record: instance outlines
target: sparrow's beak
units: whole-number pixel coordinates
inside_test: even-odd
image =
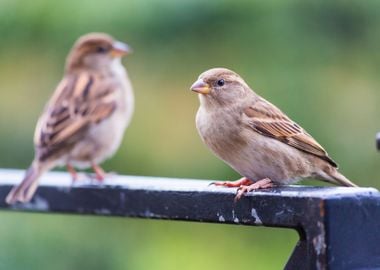
[[[202,80],[203,79],[199,79],[191,86],[190,90],[191,90],[198,93],[203,94],[205,95],[210,93],[211,89],[210,85]]]
[[[112,56],[115,57],[121,57],[129,54],[132,53],[132,50],[130,46],[124,43],[119,41],[115,41],[112,46],[111,53]]]

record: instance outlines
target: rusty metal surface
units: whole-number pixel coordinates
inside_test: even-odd
[[[9,206],[5,204],[4,199],[10,188],[22,178],[23,172],[18,170],[0,170],[0,208],[9,211],[25,211],[55,213],[84,214],[192,221],[290,228],[297,230],[300,236],[300,240],[284,269],[373,269],[380,268],[380,196],[377,190],[370,188],[316,187],[292,186],[278,188],[250,193],[234,204],[235,189],[208,186],[211,181],[132,176],[112,176],[101,185],[84,180],[72,186],[68,174],[54,172],[46,174],[41,180],[41,185],[31,203]]]

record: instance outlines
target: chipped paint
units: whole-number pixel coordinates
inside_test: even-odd
[[[321,255],[323,252],[325,247],[324,238],[322,234],[319,235],[313,238],[313,244],[317,255]]]
[[[94,212],[94,213],[102,215],[108,215],[112,214],[111,210],[104,208],[99,208],[101,209],[96,209]]]
[[[233,210],[232,209],[232,214],[233,222],[235,223],[239,223],[240,222],[239,218],[235,215],[235,211]]]
[[[154,217],[154,214],[149,210],[151,209],[147,209],[144,211],[144,215],[148,217]]]
[[[49,211],[50,208],[47,200],[42,198],[39,196],[35,196],[35,197],[32,201],[27,203],[17,204],[10,206],[14,209],[33,210],[42,211]]]
[[[317,226],[318,226],[320,230],[320,234],[319,234],[313,238],[313,245],[315,249],[316,253],[318,256],[322,254],[324,254],[326,246],[324,239],[325,232],[323,223],[319,221],[318,220]]]
[[[225,222],[225,218],[222,216],[224,215],[222,215],[218,212],[217,211],[217,215],[219,222]]]
[[[126,201],[125,193],[123,192],[121,192],[119,197],[120,201],[120,205],[124,205]]]
[[[255,219],[254,223],[260,225],[264,224],[262,222],[262,221],[258,215],[256,210],[257,209],[253,208],[251,210],[251,216]]]
[[[321,257],[323,258],[325,254],[326,250],[325,233],[325,231],[324,226],[322,222],[318,221],[317,225],[319,228],[320,229],[320,233],[312,239],[312,243],[317,256],[318,257],[316,261],[316,269],[325,269],[324,265],[320,259]]]
[[[150,211],[150,209],[146,209],[143,214],[142,216],[144,217],[153,218],[163,219],[167,219],[170,218],[166,215],[164,215],[156,214]],[[172,216],[171,218],[176,219],[180,218],[177,216]],[[142,215],[137,215],[140,216]]]

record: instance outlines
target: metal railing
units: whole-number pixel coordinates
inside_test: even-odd
[[[1,210],[55,213],[84,214],[111,216],[117,216],[218,223],[238,224],[243,225],[293,228],[298,232],[300,238],[284,269],[380,269],[380,193],[374,188],[317,187],[293,186],[275,188],[247,194],[238,202],[234,203],[235,189],[231,189],[209,186],[210,181],[133,176],[112,176],[102,185],[88,183],[71,185],[70,177],[65,173],[51,172],[42,177],[40,186],[33,200],[26,204],[7,205],[4,200],[12,185],[19,182],[25,172],[17,170],[0,170],[0,206]]]

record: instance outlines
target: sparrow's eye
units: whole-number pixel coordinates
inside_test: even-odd
[[[102,46],[98,46],[96,49],[96,52],[101,53],[105,53],[109,50],[107,48]]]
[[[223,86],[225,83],[224,79],[221,79],[217,81],[217,85],[219,86]]]

